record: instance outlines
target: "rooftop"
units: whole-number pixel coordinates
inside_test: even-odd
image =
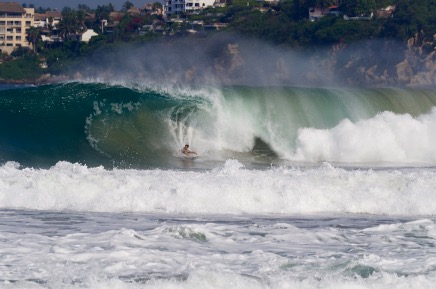
[[[26,13],[25,9],[21,7],[21,6],[19,3],[15,2],[0,2],[0,12],[7,13]]]

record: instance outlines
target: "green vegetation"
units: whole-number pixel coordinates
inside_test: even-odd
[[[249,38],[254,38],[285,47],[308,48],[354,42],[367,39],[390,39],[404,42],[414,36],[417,44],[431,43],[424,48],[429,52],[434,50],[433,37],[436,33],[436,2],[432,0],[409,1],[403,0],[345,0],[336,8],[335,13],[329,13],[315,21],[309,21],[309,9],[315,7],[324,11],[339,2],[335,0],[282,0],[276,4],[271,4],[254,0],[228,0],[226,7],[208,8],[192,14],[180,15],[173,18],[184,21],[173,21],[153,12],[163,7],[159,2],[154,3],[152,9],[138,15],[125,13],[118,16],[108,17],[115,9],[112,4],[98,6],[94,11],[82,3],[75,10],[67,7],[62,10],[62,19],[56,32],[64,41],[56,43],[43,43],[40,37],[41,31],[33,27],[28,34],[28,41],[34,44],[34,51],[22,51],[10,56],[2,56],[0,67],[0,79],[33,79],[44,73],[61,74],[69,67],[80,64],[86,56],[98,50],[110,50],[127,42],[140,44],[162,38],[183,37],[207,37],[208,33],[200,31],[204,28],[201,24],[226,23],[227,27],[221,31],[235,32]],[[93,37],[89,43],[80,42],[78,35],[87,29],[92,29],[101,34],[97,37]],[[389,17],[380,17],[376,11],[389,5],[396,5],[396,11]],[[124,12],[133,7],[132,3],[128,1],[121,7]],[[105,21],[113,28],[110,32],[107,28],[102,31]],[[345,20],[343,15],[359,18],[361,20]],[[48,68],[40,69],[40,63],[46,63]],[[201,32],[197,34],[188,33],[193,30]],[[44,12],[44,8],[38,8],[37,12]]]
[[[23,48],[19,48],[13,52],[10,56],[4,54],[0,56],[2,64],[0,66],[0,79],[9,80],[18,80],[22,79],[31,80],[35,80],[41,75],[42,71],[39,58],[33,53],[28,50]]]

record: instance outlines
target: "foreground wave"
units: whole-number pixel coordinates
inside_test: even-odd
[[[246,169],[237,160],[228,160],[223,167],[207,171],[139,170],[107,170],[102,167],[89,168],[83,165],[61,162],[49,169],[20,169],[17,163],[7,163],[0,168],[0,208],[20,208],[41,210],[111,212],[171,213],[205,214],[286,214],[332,212],[415,216],[420,215],[435,215],[436,205],[432,200],[436,189],[436,169],[424,168],[384,169],[351,169],[335,168],[328,164],[312,168],[273,168],[265,170]]]

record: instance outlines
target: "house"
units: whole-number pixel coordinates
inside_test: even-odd
[[[193,11],[200,10],[205,8],[214,6],[214,5],[216,1],[214,0],[166,0],[164,6],[164,14],[168,16],[176,14],[188,13]]]
[[[58,11],[46,11],[46,13],[35,13],[34,16],[34,27],[44,28],[48,28],[51,26],[52,29],[56,29],[58,25],[62,19],[62,14]]]
[[[141,11],[137,8],[134,6],[130,8],[127,12],[127,14],[132,15],[130,16],[135,16],[140,15]]]
[[[46,11],[45,16],[46,14],[46,27],[49,27],[50,25],[54,28],[52,29],[57,29],[57,27],[62,19],[62,15],[61,12],[57,11]]]
[[[377,17],[380,18],[386,19],[392,17],[394,12],[395,12],[396,6],[392,5],[391,5],[384,8],[377,10]]]
[[[114,12],[110,12],[109,16],[110,22],[118,22],[124,17],[125,13],[126,12],[115,11]]]
[[[18,2],[0,2],[0,53],[5,52],[9,54],[17,47],[31,47],[31,45],[27,39],[27,32],[34,24],[34,8],[23,8]]]
[[[313,7],[309,8],[309,19],[310,21],[314,21],[318,20],[323,17],[327,15],[333,15],[338,16],[340,15],[339,6],[335,5],[331,5],[333,6],[325,7],[326,8],[318,7]]]
[[[92,37],[97,36],[99,35],[97,33],[92,30],[94,29],[87,29],[87,31],[86,31],[81,35],[80,40],[83,42],[89,42]]]
[[[34,27],[45,28],[46,26],[46,16],[45,14],[35,13],[34,16]]]

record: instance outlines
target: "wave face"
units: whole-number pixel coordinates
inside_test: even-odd
[[[15,161],[25,166],[40,167],[50,167],[61,161],[96,166],[127,168],[176,168],[188,166],[192,168],[212,168],[230,158],[238,159],[243,165],[258,165],[330,162],[351,165],[419,164],[432,165],[436,163],[435,135],[436,123],[436,92],[432,90],[390,89],[362,89],[266,87],[181,88],[153,89],[130,85],[112,85],[96,83],[69,83],[63,84],[2,90],[0,98],[0,162]],[[194,162],[181,159],[179,150],[186,142],[201,155]]]

